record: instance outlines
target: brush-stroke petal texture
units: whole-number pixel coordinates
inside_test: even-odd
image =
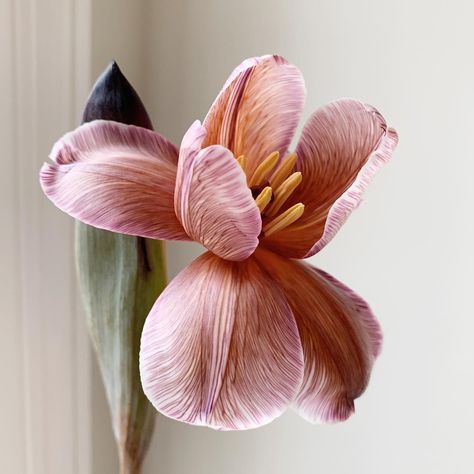
[[[85,223],[100,228],[120,233],[167,240],[189,240],[174,212],[173,199],[176,176],[177,148],[159,134],[143,128],[109,121],[98,120],[86,124],[67,134],[55,144],[51,154],[52,163],[44,164],[39,175],[45,193],[57,207]]]
[[[301,383],[303,370],[303,358],[300,339],[293,315],[282,293],[262,267],[252,258],[236,263],[221,259],[208,252],[194,261],[175,278],[160,296],[145,323],[142,338],[140,361],[142,383],[146,394],[158,411],[174,419],[197,425],[206,425],[216,429],[235,430],[254,428],[267,423],[282,413],[294,397]]]
[[[362,394],[367,385],[374,360],[379,353],[382,337],[379,325],[367,304],[357,295],[331,276],[305,263],[281,257],[260,248],[256,254],[257,260],[268,269],[273,278],[282,288],[291,307],[299,329],[305,360],[303,383],[295,400],[295,406],[302,416],[312,422],[334,422],[346,420],[354,412],[354,400]]]
[[[258,246],[261,227],[261,219],[259,210],[246,183],[246,177],[234,156],[229,150],[221,146],[215,145],[199,150],[205,131],[196,121],[185,136],[180,151],[175,197],[175,207],[176,213],[187,233],[194,240],[200,242],[213,253],[227,260],[242,260],[250,256]]]
[[[296,67],[290,64],[283,57],[270,55],[257,58],[251,58],[243,62],[232,74],[207,115],[203,125],[209,132],[204,145],[219,144],[229,148],[235,156],[246,155],[248,162],[248,174],[252,173],[261,161],[274,151],[278,151],[282,154],[286,153],[299,121],[303,109],[306,92],[302,75]]]
[[[298,157],[296,169],[302,173],[303,180],[294,197],[288,201],[287,208],[299,201],[305,203],[305,212],[296,224],[265,240],[265,245],[279,254],[295,258],[306,258],[318,252],[331,240],[353,211],[360,203],[363,193],[380,167],[388,162],[397,143],[397,135],[393,129],[388,128],[382,116],[372,107],[351,99],[342,99],[329,104],[315,112],[307,122],[296,150]]]

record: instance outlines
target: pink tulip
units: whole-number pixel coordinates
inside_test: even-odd
[[[179,150],[162,135],[142,128],[108,121],[90,122],[65,135],[52,149],[52,163],[43,165],[40,179],[45,193],[59,208],[87,224],[117,232],[157,239],[198,241],[209,250],[177,275],[157,300],[145,323],[141,344],[140,367],[144,391],[157,410],[167,416],[188,423],[226,430],[238,430],[262,426],[277,417],[290,405],[311,422],[333,422],[347,419],[354,410],[354,401],[366,388],[374,360],[379,353],[382,339],[380,327],[366,302],[330,275],[299,260],[316,254],[331,240],[359,202],[374,173],[390,158],[398,137],[374,108],[352,99],[340,99],[316,111],[307,121],[294,153],[287,153],[303,108],[305,93],[304,81],[298,69],[279,56],[266,56],[246,60],[234,70],[202,123],[194,122],[186,133]]]

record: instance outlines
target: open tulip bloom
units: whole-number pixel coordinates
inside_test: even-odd
[[[262,426],[277,417],[290,405],[311,422],[333,422],[347,419],[354,410],[354,401],[366,388],[373,363],[381,348],[381,329],[366,302],[337,279],[303,261],[326,246],[361,200],[361,195],[378,169],[389,160],[398,138],[376,109],[353,99],[340,99],[316,111],[306,123],[294,153],[287,152],[304,106],[305,84],[298,69],[279,56],[266,56],[246,60],[232,72],[203,122],[195,121],[184,136],[179,149],[158,133],[140,127],[99,120],[81,126],[58,141],[51,152],[52,163],[43,165],[40,176],[44,192],[57,207],[85,223],[115,232],[164,240],[194,240],[209,250],[191,263],[172,281],[154,304],[143,329],[140,357],[140,370],[144,391],[157,410],[167,416],[188,423],[226,430],[239,430]]]

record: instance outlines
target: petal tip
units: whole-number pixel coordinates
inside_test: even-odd
[[[52,185],[54,184],[57,172],[57,167],[53,162],[53,164],[45,162],[40,169],[39,174],[39,178],[41,187],[44,193],[49,196],[49,191]]]
[[[309,406],[292,406],[296,413],[307,421],[314,424],[333,424],[343,422],[350,418],[355,412],[355,405],[353,400],[343,396],[340,397],[329,402],[325,399],[323,407],[319,406],[315,409]]]
[[[393,144],[393,148],[397,145],[399,141],[399,137],[398,133],[394,128],[390,127],[389,127],[387,131],[387,135],[392,142]]]
[[[201,149],[203,142],[207,135],[207,129],[203,126],[199,120],[195,120],[189,127],[185,133],[182,140],[180,148],[180,155],[183,155],[183,152],[194,155]]]

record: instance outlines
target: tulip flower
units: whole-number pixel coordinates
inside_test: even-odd
[[[141,379],[145,393],[158,411],[178,421],[225,430],[239,430],[257,427],[272,421],[290,405],[311,422],[333,422],[345,420],[354,410],[354,401],[365,389],[382,340],[380,327],[366,302],[334,277],[302,261],[326,246],[360,202],[362,194],[377,170],[389,160],[398,138],[376,109],[353,99],[340,99],[319,109],[307,121],[294,152],[288,150],[304,106],[305,85],[299,70],[278,55],[247,59],[233,71],[202,123],[194,122],[184,136],[179,149],[157,132],[109,121],[93,121],[60,138],[51,152],[52,163],[43,165],[40,181],[47,196],[62,210],[87,224],[121,233],[166,240],[194,240],[209,250],[190,264],[164,290],[149,313],[142,334],[140,358]]]

